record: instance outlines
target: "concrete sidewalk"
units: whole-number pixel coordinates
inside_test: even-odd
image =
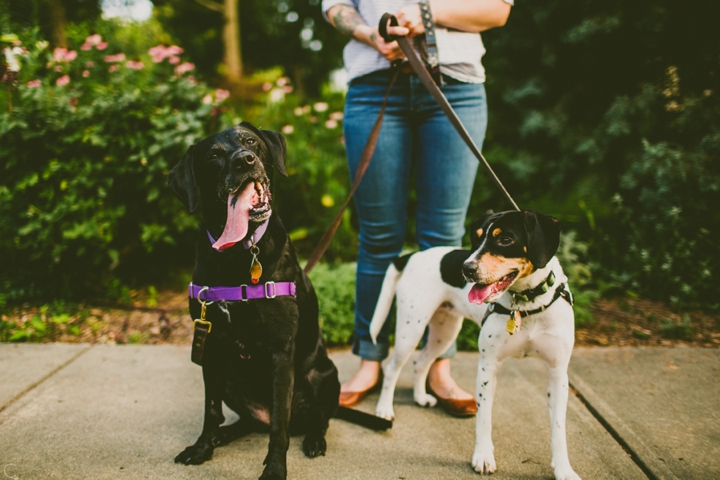
[[[190,362],[189,346],[20,345],[0,343],[0,466],[6,478],[30,479],[53,478],[150,478],[154,479],[219,478],[255,479],[260,475],[267,446],[267,435],[253,434],[216,450],[213,459],[198,467],[173,464],[173,457],[197,438],[202,426],[203,391],[200,368]],[[568,439],[571,464],[584,479],[609,478],[720,478],[720,351],[703,349],[578,349],[572,358],[570,379],[578,395],[571,395],[568,410]],[[301,437],[293,438],[288,454],[289,479],[478,479],[469,465],[474,445],[474,419],[455,419],[439,409],[423,409],[412,404],[411,369],[407,366],[400,380],[396,397],[396,420],[393,429],[379,434],[339,420],[331,421],[327,456],[309,460],[301,453]],[[501,370],[494,412],[494,442],[498,471],[492,478],[553,478],[550,465],[549,430],[545,397],[546,370],[538,360],[508,360]],[[461,353],[453,362],[453,374],[464,388],[473,391],[477,353]],[[348,351],[339,351],[331,354],[345,380],[358,363]],[[372,413],[377,394],[369,396],[357,407]]]

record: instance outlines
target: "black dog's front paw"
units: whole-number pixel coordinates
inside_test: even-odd
[[[262,475],[261,474],[260,480],[285,480],[287,476],[286,468],[276,463],[269,463],[265,468]]]
[[[186,465],[199,465],[212,458],[214,448],[210,443],[198,441],[195,445],[188,447],[175,457],[174,462]]]
[[[323,435],[307,434],[303,441],[303,450],[306,456],[312,458],[322,455],[325,455],[327,444],[325,439]]]

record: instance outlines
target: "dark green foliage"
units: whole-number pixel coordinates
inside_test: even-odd
[[[720,272],[720,211],[720,123],[720,40],[716,27],[720,4],[710,0],[688,3],[667,0],[638,2],[548,0],[517,5],[506,27],[483,34],[489,49],[486,59],[491,117],[486,152],[521,208],[532,208],[559,217],[567,227],[579,230],[583,238],[590,240],[590,256],[612,274],[605,281],[678,305],[720,309],[718,279]],[[479,207],[504,205],[500,196],[481,179],[474,202]]]
[[[78,31],[71,44],[78,57],[67,61],[58,60],[43,43],[30,38],[23,39],[29,54],[20,56],[22,67],[16,88],[12,90],[13,109],[11,114],[6,90],[0,91],[0,158],[0,219],[0,283],[7,300],[34,298],[86,298],[113,291],[122,296],[122,284],[162,282],[170,270],[191,265],[195,219],[186,214],[165,187],[165,176],[191,143],[218,127],[217,111],[211,95],[208,102],[202,101],[209,88],[175,72],[175,67],[166,61],[154,64],[146,53],[139,57],[128,56],[124,61],[107,61],[106,56],[123,52],[117,45],[110,45],[101,51],[94,47],[86,51],[78,49],[87,32]],[[144,69],[132,69],[126,60],[143,61]]]
[[[319,0],[239,0],[239,10],[242,60],[246,72],[251,74],[257,70],[281,66],[302,92],[317,96],[330,71],[341,67],[341,52],[346,40],[326,22],[322,16]],[[223,56],[222,30],[224,21],[222,14],[201,6],[198,2],[182,0],[154,0],[155,14],[162,24],[187,51],[188,55],[205,75],[216,76]]]

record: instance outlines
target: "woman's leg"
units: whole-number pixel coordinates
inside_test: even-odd
[[[355,327],[352,351],[363,359],[362,368],[350,381],[343,385],[343,391],[363,391],[376,383],[379,370],[379,362],[387,357],[390,323],[386,322],[375,344],[369,334],[369,327],[386,270],[391,260],[401,252],[405,235],[407,219],[407,203],[411,171],[411,133],[405,107],[404,94],[408,80],[407,76],[401,76],[391,94],[380,134],[372,160],[355,195],[355,202],[360,228],[356,286]],[[372,75],[352,84],[347,94],[344,122],[345,137],[349,168],[353,177],[371,130],[377,118],[389,80],[388,76]]]

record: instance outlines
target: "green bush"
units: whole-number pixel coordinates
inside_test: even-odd
[[[325,340],[328,345],[345,345],[350,344],[354,328],[355,282],[356,263],[347,263],[335,265],[320,263],[313,270],[310,275],[319,300],[319,317]]]
[[[49,51],[47,43],[30,36],[9,46],[17,63],[7,90],[0,91],[0,159],[0,218],[0,283],[8,301],[49,296],[71,298],[123,291],[121,285],[128,282],[152,283],[180,264],[188,265],[192,258],[192,234],[196,224],[164,187],[168,170],[180,159],[189,145],[220,125],[221,103],[227,92],[213,91],[192,77],[192,64],[181,61],[179,48],[156,47],[130,57],[117,46],[108,45],[100,35],[89,36],[80,28],[71,31],[71,49]]]

